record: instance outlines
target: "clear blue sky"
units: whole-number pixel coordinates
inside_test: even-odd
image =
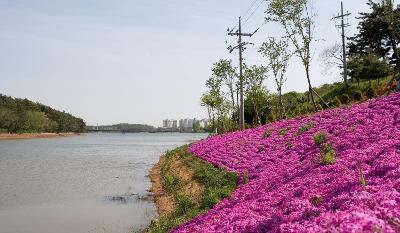
[[[84,118],[88,124],[107,124],[123,122],[160,125],[163,118],[206,117],[205,111],[200,105],[199,98],[205,90],[204,84],[210,73],[211,66],[218,58],[232,58],[236,64],[237,59],[236,54],[229,54],[226,49],[225,39],[226,27],[235,25],[238,16],[244,14],[254,0],[205,0],[199,1],[177,0],[141,0],[34,0],[0,0],[0,93],[16,97],[31,99]],[[336,71],[328,76],[323,76],[317,57],[321,49],[340,40],[339,34],[330,20],[340,9],[340,0],[313,0],[318,14],[317,23],[317,37],[322,40],[315,44],[312,78],[314,86],[341,79]],[[280,29],[274,25],[264,25],[260,31],[248,41],[256,43],[255,47],[250,47],[245,51],[246,62],[250,64],[261,64],[263,60],[257,53],[257,48],[268,36],[279,35]],[[306,90],[304,71],[298,60],[293,59],[288,75],[288,81],[284,91],[302,91]],[[350,33],[354,32],[357,22],[354,18],[359,11],[366,10],[366,0],[344,0],[345,6],[352,14]],[[252,31],[262,23],[265,4],[261,6],[244,26],[244,31]],[[272,92],[276,89],[271,79],[265,83]],[[235,39],[231,38],[227,41],[234,43]]]

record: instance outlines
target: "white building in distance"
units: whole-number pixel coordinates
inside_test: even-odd
[[[163,128],[168,128],[177,129],[178,127],[178,121],[176,120],[170,119],[166,119],[164,120],[163,121]]]

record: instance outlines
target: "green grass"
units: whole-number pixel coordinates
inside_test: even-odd
[[[187,150],[188,146],[183,146],[167,153],[164,162],[161,167],[161,176],[164,182],[165,190],[174,197],[177,206],[171,214],[164,216],[157,220],[154,220],[146,231],[153,233],[166,232],[188,221],[201,214],[206,212],[225,198],[229,197],[232,192],[236,189],[238,180],[238,175],[213,166],[189,153]],[[201,194],[200,200],[192,200],[184,191],[185,182],[172,174],[176,173],[171,166],[172,162],[177,159],[194,172],[190,182],[197,182],[203,186],[204,190]]]
[[[310,129],[314,127],[314,124],[311,122],[310,122],[306,124],[301,126],[298,130],[297,133],[297,135],[300,135],[306,132]]]

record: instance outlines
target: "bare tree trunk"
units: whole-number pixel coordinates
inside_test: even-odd
[[[309,93],[311,97],[311,98],[315,111],[317,111],[317,107],[315,102],[313,93],[312,88],[311,82],[310,80],[309,69],[307,66],[306,71],[307,79],[309,87]]]
[[[280,119],[283,119],[283,110],[284,112],[283,107],[283,101],[282,94],[282,90],[281,86],[279,87],[278,88],[279,97],[280,113]]]
[[[234,93],[233,89],[230,89],[232,102],[232,106],[235,107],[235,100]]]

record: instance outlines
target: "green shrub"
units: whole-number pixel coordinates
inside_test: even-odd
[[[354,99],[357,101],[361,101],[363,97],[363,95],[361,91],[357,90],[354,94]]]
[[[316,107],[318,111],[320,111],[324,110],[321,104],[318,104]]]
[[[321,164],[326,165],[332,165],[336,163],[336,153],[334,149],[331,144],[325,144],[320,148],[321,156]]]
[[[350,98],[348,94],[346,93],[342,95],[341,98],[341,102],[344,104],[349,104],[350,102]]]
[[[320,132],[316,133],[313,137],[314,143],[318,146],[320,146],[326,142],[327,142],[327,136],[325,132]]]
[[[376,95],[375,90],[371,87],[369,87],[366,92],[366,97],[370,99],[375,97]]]
[[[297,133],[297,135],[299,135],[305,132],[314,127],[314,124],[311,122],[310,122],[306,124],[301,126],[298,130]]]

